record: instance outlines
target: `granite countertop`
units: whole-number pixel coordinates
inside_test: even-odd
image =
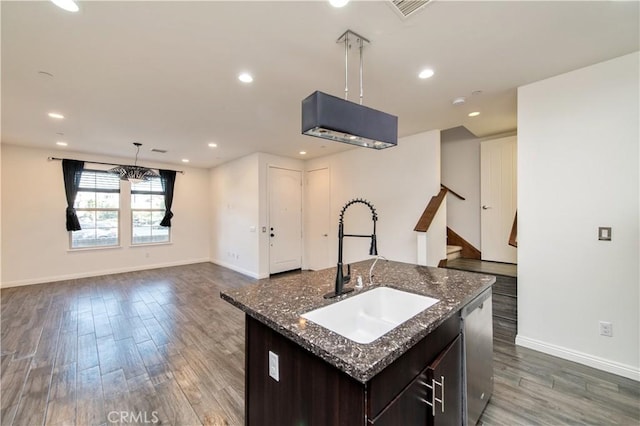
[[[362,383],[367,382],[495,282],[495,277],[461,271],[420,266],[380,259],[374,268],[374,285],[368,283],[370,267],[373,259],[352,264],[350,288],[354,285],[357,276],[361,275],[365,284],[363,288],[336,299],[324,299],[323,295],[334,290],[335,267],[319,271],[304,271],[260,280],[255,284],[239,289],[224,290],[220,293],[221,298],[236,306],[254,318],[298,344]],[[337,302],[382,285],[439,299],[440,302],[427,309],[376,340],[368,344],[357,343],[301,317],[306,312]]]

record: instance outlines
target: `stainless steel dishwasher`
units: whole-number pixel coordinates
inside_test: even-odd
[[[466,306],[462,311],[462,319],[464,350],[463,360],[465,383],[463,401],[463,413],[468,425],[476,425],[493,392],[493,340],[492,317],[492,290],[488,289]]]

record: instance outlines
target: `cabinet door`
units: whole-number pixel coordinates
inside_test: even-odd
[[[434,407],[429,407],[428,425],[445,426],[462,425],[462,348],[460,334],[446,349],[444,349],[441,353],[429,366],[426,370],[427,377],[427,381],[433,388],[428,393],[430,400],[434,402]]]
[[[424,426],[427,424],[427,416],[431,415],[431,409],[426,405],[427,395],[427,389],[425,385],[427,378],[426,368],[420,375],[415,378],[407,388],[391,403],[372,421],[368,423],[377,426],[396,426],[400,425],[407,426],[411,425]]]

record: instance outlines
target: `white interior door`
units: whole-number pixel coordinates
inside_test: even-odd
[[[268,181],[269,185],[269,215],[270,227],[269,231],[270,239],[270,273],[272,274],[301,268],[302,250],[302,179],[300,171],[269,167]]]
[[[331,232],[330,209],[330,173],[328,167],[307,172],[307,184],[306,188],[308,209],[307,210],[306,238],[307,244],[307,261],[309,269],[314,270],[324,269],[332,265],[329,256],[329,233]]]
[[[517,263],[517,248],[508,245],[509,238],[517,207],[517,147],[516,136],[481,142],[481,251],[483,260],[511,263]]]

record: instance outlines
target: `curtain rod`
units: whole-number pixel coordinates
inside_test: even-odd
[[[103,165],[120,166],[130,167],[133,165],[125,165],[113,163],[100,162],[96,161],[83,161],[86,163],[99,164]],[[64,159],[62,158],[53,157],[49,157],[46,159],[50,161],[54,160],[58,160],[60,161]],[[170,170],[172,171],[176,171],[174,172],[184,174],[184,171],[178,170]],[[82,161],[84,160],[80,160],[68,159],[71,160],[78,161]],[[171,169],[166,169],[169,170]]]

